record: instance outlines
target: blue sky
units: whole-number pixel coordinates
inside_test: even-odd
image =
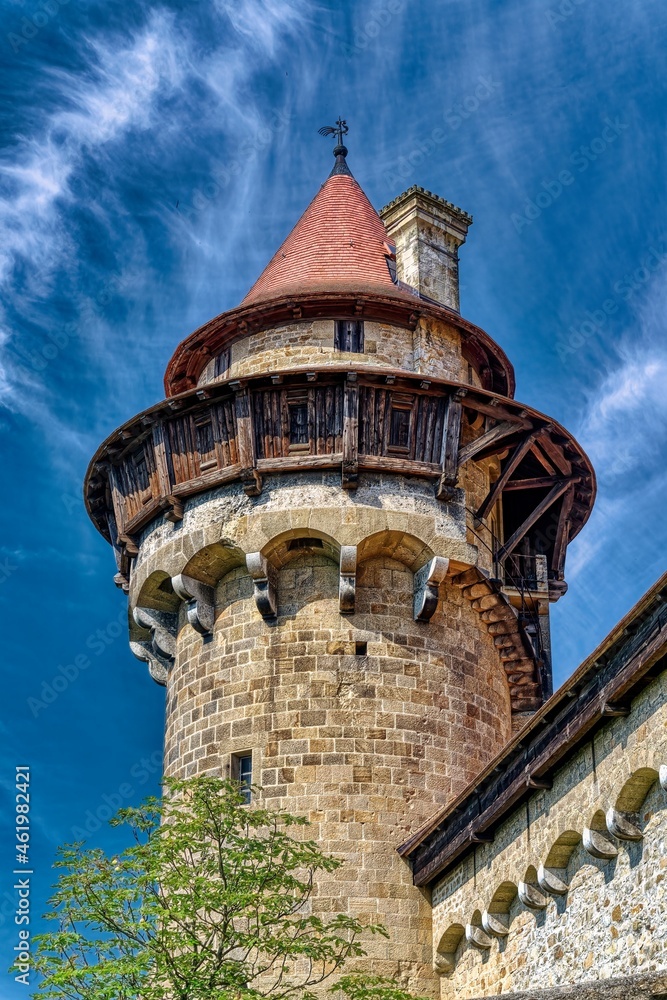
[[[85,0],[1,0],[3,137],[0,171],[0,422],[4,473],[0,569],[5,677],[0,723],[2,816],[11,823],[0,841],[0,965],[7,966],[14,941],[11,919],[13,773],[17,763],[31,765],[35,916],[46,906],[54,848],[88,824],[93,842],[111,844],[113,835],[98,825],[112,803],[135,801],[158,788],[164,695],[128,650],[123,620],[125,597],[113,587],[114,557],[85,515],[80,496],[85,466],[100,441],[125,419],[161,398],[163,369],[177,343],[205,320],[237,304],[331,169],[331,144],[318,136],[317,127],[347,117],[350,168],[378,208],[415,182],[470,211],[476,219],[461,254],[462,313],[494,336],[516,365],[518,398],[555,417],[577,436],[598,469],[599,494],[595,512],[568,555],[569,592],[553,612],[556,681],[563,680],[665,568],[667,254],[664,62],[667,10],[662,0],[630,5],[613,0],[339,0],[173,0],[164,3]],[[28,992],[5,977],[1,1000]]]

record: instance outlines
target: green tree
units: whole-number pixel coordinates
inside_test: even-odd
[[[57,923],[57,930],[35,938],[35,968],[42,977],[37,996],[51,1000],[181,1000],[312,1000],[314,988],[340,970],[350,958],[366,955],[359,938],[365,933],[388,936],[382,925],[363,926],[349,915],[339,914],[324,920],[308,912],[317,873],[333,873],[342,862],[323,853],[314,841],[305,839],[299,828],[308,825],[305,819],[247,804],[238,785],[208,776],[187,780],[166,780],[163,800],[148,799],[141,807],[122,809],[110,823],[131,828],[131,844],[121,853],[110,858],[100,849],[83,849],[82,843],[61,847],[55,865],[60,873],[47,917]],[[356,973],[340,977],[331,991],[354,1000],[409,1000],[410,995],[389,981]]]

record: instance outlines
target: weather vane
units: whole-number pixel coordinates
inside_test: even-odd
[[[343,138],[349,131],[346,121],[339,118],[337,121],[335,126],[327,126],[323,127],[318,130],[319,134],[325,137],[331,135],[337,135],[337,145],[334,151],[334,155],[337,155],[337,150],[340,148],[344,149]],[[347,153],[346,149],[343,155]]]

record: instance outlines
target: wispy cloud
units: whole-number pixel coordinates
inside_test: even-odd
[[[155,253],[156,241],[177,257],[190,242],[201,256],[215,258],[213,233],[206,235],[215,211],[188,218],[177,212],[177,195],[169,205],[167,192],[175,179],[162,166],[179,163],[179,155],[206,180],[218,161],[202,137],[212,128],[232,145],[258,133],[265,123],[258,99],[248,94],[254,73],[262,72],[304,17],[304,0],[217,1],[212,10],[216,20],[213,44],[202,43],[192,20],[155,7],[140,27],[89,33],[80,40],[77,69],[46,68],[53,109],[45,114],[33,133],[20,139],[0,167],[0,291],[15,293],[0,319],[0,402],[38,424],[50,436],[76,447],[85,440],[59,416],[57,391],[51,392],[55,367],[41,363],[66,350],[69,367],[79,365],[84,380],[93,369],[113,386],[115,399],[140,392],[149,356],[155,357],[156,341],[136,335],[143,325],[151,326],[166,307]],[[249,171],[240,169],[225,194],[251,196]],[[195,268],[182,295],[196,297],[200,282]],[[129,369],[117,364],[119,350],[137,363]],[[156,184],[139,197],[138,183],[149,185],[155,176]],[[188,13],[194,16],[209,8],[196,4]],[[190,331],[182,329],[169,345]],[[65,333],[53,335],[59,322]]]
[[[661,275],[657,275],[648,287],[638,307],[633,329],[626,332],[617,344],[608,369],[599,383],[590,391],[579,434],[606,488],[612,491],[619,488],[626,494],[634,483],[639,484],[663,474],[665,438],[667,434],[667,289]]]

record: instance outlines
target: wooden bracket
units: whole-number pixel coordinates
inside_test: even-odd
[[[126,534],[119,534],[119,541],[122,545],[128,557],[132,558],[137,556],[139,552],[138,546],[134,537]]]
[[[183,519],[184,513],[183,501],[171,494],[160,499],[159,506],[164,512],[165,520],[174,523],[178,523]]]

